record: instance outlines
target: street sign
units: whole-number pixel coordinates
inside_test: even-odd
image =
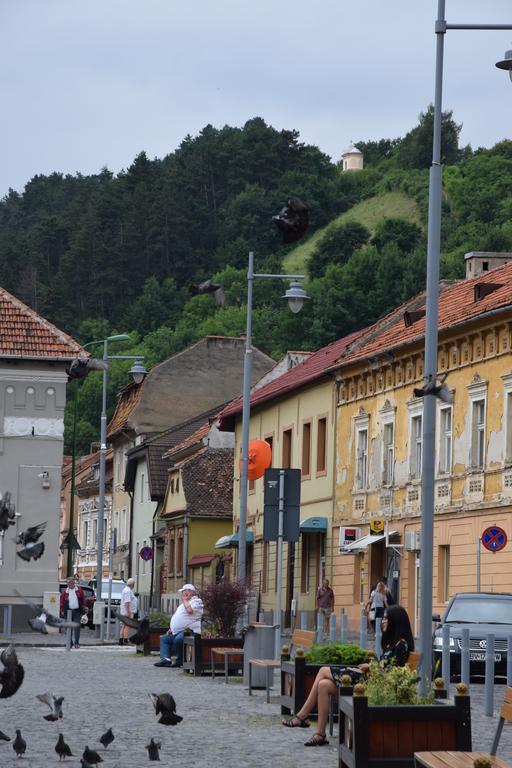
[[[503,528],[496,526],[490,526],[483,531],[482,536],[482,545],[488,550],[494,553],[501,551],[507,545],[507,534]]]
[[[153,548],[149,546],[143,546],[139,552],[139,555],[144,561],[148,561],[153,559]]]
[[[283,541],[298,541],[300,532],[300,499],[301,469],[283,469],[271,468],[265,470],[264,481],[264,516],[263,535],[264,541],[277,541],[279,528],[279,494],[280,474],[284,473],[283,524]]]
[[[383,533],[385,527],[384,520],[380,519],[371,519],[370,522],[370,533],[373,534],[379,534],[379,535]]]

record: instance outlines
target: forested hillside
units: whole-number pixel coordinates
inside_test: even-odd
[[[247,252],[255,250],[257,271],[307,270],[310,301],[302,313],[291,316],[281,299],[285,284],[255,281],[254,343],[276,357],[287,349],[313,349],[374,320],[424,286],[428,178],[431,150],[432,111],[430,107],[405,137],[356,144],[365,153],[365,170],[347,174],[314,146],[302,144],[296,131],[277,131],[256,117],[240,128],[207,126],[197,137],[187,136],[177,150],[162,159],[149,159],[142,151],[127,170],[115,176],[105,169],[95,176],[35,176],[20,195],[12,191],[0,202],[0,284],[83,343],[116,332],[129,333],[134,341],[111,349],[120,354],[142,353],[148,367],[207,334],[244,334]],[[442,276],[457,277],[463,274],[463,254],[468,250],[512,250],[512,142],[504,141],[490,149],[459,148],[459,127],[448,112],[443,119],[444,188]],[[297,248],[282,246],[279,233],[270,220],[292,194],[304,198],[310,207],[309,239]],[[91,375],[80,387],[79,448],[84,451],[97,436],[100,375]],[[223,285],[227,305],[218,308],[210,296],[189,296],[188,287],[212,276]],[[127,379],[126,364],[111,364],[109,401]]]

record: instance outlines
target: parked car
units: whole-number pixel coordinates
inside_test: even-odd
[[[442,617],[437,614],[433,615],[433,621],[437,622],[433,635],[433,648],[434,664],[439,664],[435,673],[441,675],[442,643],[442,626],[447,623],[450,627],[450,676],[460,676],[461,666],[462,630],[468,627],[470,634],[470,676],[481,676],[485,675],[485,666],[486,638],[488,634],[495,634],[495,677],[506,677],[508,636],[512,635],[512,593],[469,592],[454,594]]]
[[[81,587],[84,592],[86,601],[88,621],[87,628],[94,629],[93,616],[93,608],[95,600],[95,595],[94,590],[91,586],[84,582],[76,582],[76,585]],[[61,593],[66,590],[67,584],[66,580],[61,580],[59,584],[59,590]]]
[[[118,609],[120,608],[122,590],[126,587],[126,582],[121,579],[112,579],[111,602],[111,607]],[[107,616],[108,608],[109,583],[108,579],[102,581],[101,595],[101,599],[105,601],[105,617]],[[90,586],[96,593],[96,579],[89,581]]]

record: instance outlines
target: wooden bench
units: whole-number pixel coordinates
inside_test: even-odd
[[[485,753],[448,751],[446,752],[418,752],[414,754],[415,764],[416,768],[473,768],[474,760],[481,757],[488,757]],[[500,759],[501,758],[493,757],[493,768],[511,768],[510,763]]]
[[[266,701],[270,704],[270,690],[272,686],[274,672],[276,668],[280,668],[282,659],[250,659],[248,663],[248,685],[249,695],[252,695],[252,666],[266,669]],[[307,650],[311,649],[317,634],[313,631],[295,629],[292,635],[290,643],[290,651],[292,655],[298,647]]]
[[[239,662],[237,666],[240,667],[243,663],[244,649],[237,647],[216,647],[211,649],[211,668],[212,678],[215,678],[215,656],[220,656],[224,661],[224,665],[225,683],[227,684],[229,680],[229,661],[230,657],[233,657]],[[240,665],[240,659],[242,660]]]

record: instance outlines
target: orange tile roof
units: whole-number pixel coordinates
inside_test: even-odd
[[[460,280],[444,288],[439,296],[439,306],[438,323],[439,333],[474,320],[487,313],[512,307],[512,262],[470,279]],[[404,321],[404,312],[408,309],[420,310],[425,308],[425,293],[422,292],[396,309],[387,316],[373,325],[339,358],[335,367],[341,367],[368,357],[372,357],[393,349],[423,341],[425,333],[425,320],[424,316],[406,328]],[[498,285],[490,293],[479,300],[475,301],[475,286],[480,284]]]
[[[144,382],[138,384],[134,382],[130,382],[119,392],[114,413],[108,425],[107,432],[107,437],[112,437],[121,430],[127,426],[127,421],[130,414],[134,408],[139,402]]]
[[[0,288],[0,357],[33,359],[38,358],[65,360],[71,360],[79,355],[88,355],[77,342],[4,289]]]
[[[172,458],[175,454],[179,454],[185,449],[193,446],[207,437],[211,426],[209,421],[207,421],[202,425],[191,435],[177,445],[170,448],[167,452],[163,454],[163,458]]]

